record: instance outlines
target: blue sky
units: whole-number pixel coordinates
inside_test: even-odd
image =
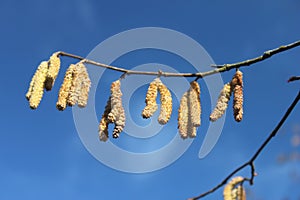
[[[235,62],[254,57],[265,51],[300,39],[299,12],[300,0],[273,1],[255,0],[247,2],[235,0],[229,1],[156,1],[99,1],[93,0],[56,1],[30,1],[2,0],[0,9],[1,39],[0,45],[1,53],[0,65],[4,76],[0,79],[1,95],[0,102],[2,106],[0,140],[0,199],[75,199],[185,199],[207,190],[215,185],[238,165],[246,161],[274,127],[299,90],[299,83],[286,84],[286,80],[291,76],[300,74],[300,47],[276,56],[271,59],[243,69],[245,80],[245,114],[243,122],[236,124],[232,118],[232,110],[228,111],[224,128],[218,143],[209,155],[202,160],[198,159],[198,152],[204,137],[200,129],[196,139],[186,153],[178,160],[167,168],[147,174],[128,174],[111,169],[100,163],[89,153],[81,142],[75,127],[71,109],[59,113],[55,108],[57,93],[63,77],[62,71],[52,92],[46,94],[39,108],[34,111],[30,110],[25,95],[31,77],[40,61],[48,58],[52,52],[59,50],[85,56],[97,45],[109,37],[128,29],[151,26],[169,28],[183,33],[200,43],[218,64]],[[299,177],[299,162],[290,162],[278,165],[275,158],[281,153],[299,152],[299,148],[291,147],[290,139],[293,135],[293,129],[300,121],[299,104],[280,132],[258,159],[256,163],[256,168],[259,175],[250,189],[252,194],[248,199],[282,199],[287,196],[293,199],[299,198],[300,193],[296,191],[300,183],[299,179],[291,179],[290,174],[295,170]],[[115,63],[126,68],[149,62],[160,62],[167,65],[183,61],[159,52],[144,51],[129,54],[127,59],[122,57]],[[99,91],[97,95],[97,112],[100,117],[107,98]],[[105,90],[118,74],[114,72],[107,72],[101,89]],[[176,112],[167,126],[165,134],[176,130]],[[208,126],[209,106],[204,108],[202,131]],[[221,199],[222,190],[220,190],[205,199]],[[221,74],[224,81],[230,81],[233,71]],[[140,106],[143,105],[144,86],[140,91]],[[63,71],[71,60],[64,59]],[[248,175],[246,170],[241,174]]]

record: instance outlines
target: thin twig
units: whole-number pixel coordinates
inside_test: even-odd
[[[224,186],[231,177],[244,168],[248,166],[252,167],[251,168],[251,177],[249,180],[250,184],[253,184],[253,180],[256,175],[254,164],[254,162],[259,155],[266,146],[277,133],[280,128],[284,123],[290,114],[297,104],[300,99],[300,92],[299,90],[298,94],[292,103],[289,107],[284,115],[274,129],[263,143],[257,150],[254,155],[250,158],[250,160],[246,162],[236,169],[231,173],[220,183],[216,186],[210,190],[195,197],[188,199],[191,200],[196,200],[204,197],[212,193],[221,187]]]
[[[240,67],[249,66],[253,64],[264,60],[278,53],[280,53],[296,47],[300,45],[300,40],[293,43],[283,46],[281,46],[275,49],[264,52],[261,56],[248,60],[236,63],[230,64],[219,65],[211,66],[216,68],[216,69],[204,72],[188,73],[177,73],[165,72],[159,71],[161,72],[140,71],[130,70],[123,68],[113,66],[101,63],[91,60],[83,58],[83,57],[68,53],[60,51],[58,55],[71,57],[76,59],[83,60],[83,62],[91,64],[97,66],[113,70],[125,73],[128,75],[134,74],[139,75],[147,75],[171,77],[196,77],[195,81],[206,76],[231,70],[232,69]]]
[[[290,77],[288,81],[288,82],[292,82],[295,81],[300,80],[300,76],[292,76],[294,77]]]

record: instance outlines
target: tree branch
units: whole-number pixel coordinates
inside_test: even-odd
[[[246,162],[236,169],[231,173],[220,183],[216,186],[210,190],[195,197],[188,199],[191,200],[196,200],[204,197],[212,193],[221,187],[225,185],[230,178],[238,172],[248,166],[252,167],[251,168],[251,177],[252,178],[248,179],[251,185],[253,184],[253,180],[256,175],[254,164],[254,162],[259,155],[266,146],[277,133],[280,128],[284,123],[290,114],[297,104],[300,99],[300,92],[299,90],[298,94],[284,115],[274,129],[270,134],[268,137],[258,149],[255,153],[250,159],[250,160]]]
[[[165,72],[159,71],[161,72],[140,71],[130,70],[123,68],[113,66],[97,62],[92,60],[86,59],[80,56],[60,51],[59,54],[61,56],[66,56],[81,60],[82,60],[82,62],[91,64],[97,66],[113,70],[125,73],[128,75],[132,74],[141,75],[166,76],[164,77],[196,77],[196,81],[200,78],[214,74],[223,72],[228,71],[232,69],[241,67],[245,66],[249,66],[255,63],[260,62],[274,55],[288,50],[294,48],[298,46],[300,46],[300,40],[293,43],[283,46],[281,46],[275,49],[264,52],[261,56],[248,60],[236,63],[230,64],[219,65],[211,66],[216,68],[216,69],[204,72],[188,73],[175,73]]]

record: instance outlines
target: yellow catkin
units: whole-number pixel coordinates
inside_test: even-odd
[[[40,103],[41,100],[43,96],[44,90],[44,84],[45,82],[48,69],[48,63],[45,61],[43,61],[39,66],[33,77],[28,91],[26,95],[26,97],[29,101],[30,107],[32,109],[36,109]]]
[[[228,103],[230,99],[232,92],[232,90],[231,83],[226,83],[228,84],[225,84],[219,95],[219,96],[216,107],[215,108],[212,113],[211,112],[210,119],[211,121],[215,121],[221,117],[225,112],[228,106]]]
[[[234,97],[233,104],[234,117],[237,122],[239,122],[242,120],[243,116],[243,74],[241,71],[237,70],[232,80],[233,93]]]
[[[189,136],[190,137],[195,137],[196,135],[196,126],[194,126],[191,120],[191,113],[190,94],[190,90],[188,90],[188,91],[184,93],[180,101],[180,105],[178,111],[178,126],[179,132],[182,138],[185,139]]]
[[[58,100],[56,104],[57,109],[61,111],[62,111],[66,108],[67,104],[67,97],[68,99],[70,89],[72,84],[73,74],[73,73],[75,69],[76,68],[74,64],[71,64],[67,70],[64,78],[63,82],[59,91]]]
[[[201,125],[201,111],[200,94],[200,87],[198,83],[199,82],[193,81],[190,84],[189,95],[190,103],[191,119],[193,126],[195,126],[197,127]]]
[[[171,116],[172,110],[172,98],[171,93],[165,85],[160,81],[159,83],[158,81],[158,90],[160,94],[160,101],[161,105],[160,112],[158,119],[158,122],[163,125],[167,123],[169,120]]]
[[[108,113],[108,118],[109,122],[111,122],[115,124],[115,126],[113,132],[113,138],[118,138],[120,133],[122,132],[125,126],[125,113],[124,109],[122,105],[122,100],[121,83],[119,79],[111,84],[111,110],[109,114]]]
[[[157,83],[159,82],[159,78],[155,78],[150,84],[148,88],[145,101],[146,105],[143,111],[142,112],[142,117],[145,118],[149,118],[154,114],[158,107],[156,102],[157,94],[158,85]]]
[[[110,113],[111,109],[111,99],[109,96],[109,100],[108,100],[106,105],[105,108],[104,112],[100,121],[99,128],[99,137],[100,141],[105,141],[103,142],[107,141],[109,136],[108,135],[108,126],[110,122],[108,119],[108,114]]]
[[[87,105],[89,93],[91,85],[91,82],[86,68],[84,64],[83,63],[79,63],[80,71],[81,86],[79,91],[78,98],[78,106],[81,107],[85,107]]]
[[[67,105],[70,106],[74,106],[78,101],[79,94],[78,90],[80,90],[81,84],[81,80],[80,75],[81,71],[80,67],[76,64],[74,67],[72,74],[72,80],[67,99]]]
[[[241,183],[243,180],[244,182],[244,178],[240,176],[236,177],[234,177],[229,183],[228,182],[224,188],[223,194],[224,200],[245,200],[243,199],[238,199],[238,187],[237,185]]]
[[[48,67],[49,67],[45,84],[45,88],[47,91],[52,89],[53,86],[59,72],[60,67],[61,63],[59,56],[59,52],[55,52],[57,53],[53,53],[48,62]]]
[[[246,193],[244,187],[242,185],[238,185],[236,189],[236,196],[237,198],[235,199],[240,200],[246,200]]]

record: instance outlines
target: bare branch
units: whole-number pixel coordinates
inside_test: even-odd
[[[214,74],[223,72],[228,71],[232,69],[247,66],[249,66],[255,63],[260,62],[267,59],[274,55],[288,50],[294,48],[298,46],[300,46],[300,40],[293,43],[283,46],[281,46],[275,49],[266,51],[260,56],[255,58],[240,62],[237,63],[220,65],[212,66],[216,69],[210,71],[193,73],[174,73],[166,72],[158,71],[160,72],[140,71],[130,70],[123,68],[113,66],[101,63],[91,60],[83,58],[83,57],[68,53],[60,51],[58,55],[71,57],[77,59],[82,60],[82,62],[91,64],[97,66],[113,70],[125,73],[128,75],[134,74],[139,75],[151,75],[155,76],[176,77],[196,77],[196,81],[200,78]]]
[[[225,185],[230,178],[238,172],[245,168],[245,167],[250,166],[251,168],[251,177],[249,180],[249,181],[251,185],[253,184],[253,180],[256,175],[254,164],[254,162],[259,155],[266,146],[277,133],[280,128],[284,123],[290,114],[297,104],[300,99],[300,92],[299,90],[298,94],[284,115],[274,129],[270,134],[268,137],[258,149],[255,153],[250,159],[250,160],[246,162],[242,165],[236,169],[231,173],[220,183],[216,186],[210,190],[195,197],[188,199],[191,200],[196,200],[204,197],[212,193],[221,187]]]

